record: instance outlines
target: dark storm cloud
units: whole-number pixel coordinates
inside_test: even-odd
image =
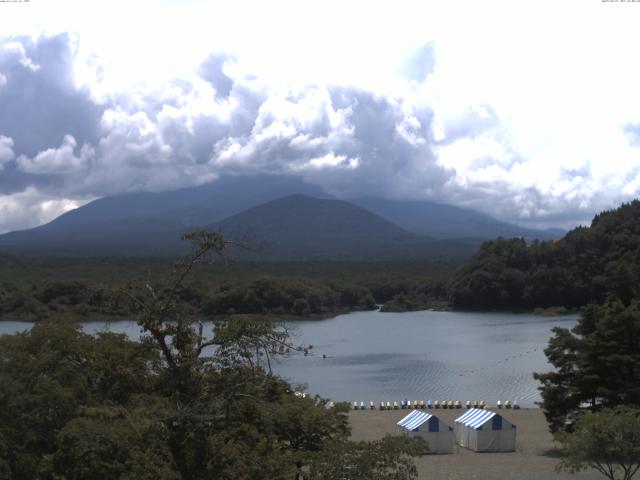
[[[453,173],[438,164],[431,148],[431,124],[433,117],[431,110],[412,110],[399,101],[354,88],[341,88],[309,87],[302,92],[285,98],[266,100],[261,106],[251,132],[247,135],[224,138],[217,144],[212,160],[221,172],[246,172],[295,173],[302,176],[308,181],[322,186],[333,193],[344,196],[372,195],[409,196],[433,195]]]
[[[35,42],[28,38],[14,38],[0,42],[0,72],[4,78],[3,82],[4,86],[0,88],[0,134],[11,138],[14,143],[14,152],[31,156],[48,148],[60,145],[66,135],[72,135],[79,144],[96,141],[99,134],[99,124],[103,108],[92,101],[88,91],[76,88],[74,84],[72,64],[73,60],[68,38],[65,34],[52,37],[42,37]]]
[[[406,109],[396,101],[354,88],[338,88],[331,91],[333,104],[348,111],[348,123],[353,133],[335,149],[335,153],[359,159],[359,168],[342,172],[329,170],[318,172],[316,176],[327,182],[327,187],[337,189],[345,196],[370,195],[386,195],[394,197],[434,196],[453,173],[438,164],[432,149],[433,139],[431,133],[433,114],[429,109],[415,110]]]

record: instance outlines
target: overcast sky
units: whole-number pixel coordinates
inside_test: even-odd
[[[35,226],[97,197],[139,190],[166,190],[213,181],[221,174],[264,172],[295,174],[343,198],[371,195],[402,199],[425,199],[471,207],[501,219],[529,226],[571,226],[587,222],[596,212],[640,196],[640,2],[605,2],[601,0],[507,1],[254,1],[96,1],[32,0],[26,3],[0,2],[0,232]]]

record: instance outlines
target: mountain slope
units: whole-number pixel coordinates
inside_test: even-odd
[[[256,175],[254,176],[225,176],[214,182],[199,186],[161,193],[145,192],[100,198],[80,208],[65,213],[39,229],[52,229],[71,226],[90,225],[125,219],[151,219],[172,222],[188,227],[207,224],[222,219],[251,207],[289,194],[300,193],[322,198],[331,197],[320,188],[306,183],[295,177],[268,175]]]
[[[11,232],[0,236],[0,250],[12,253],[67,255],[174,255],[185,248],[179,238],[181,233],[190,229],[207,225],[264,202],[292,193],[304,193],[324,198],[330,197],[321,188],[306,183],[295,177],[267,175],[250,176],[227,176],[207,185],[160,193],[136,193],[102,198],[60,216],[47,224],[28,230]]]
[[[211,226],[230,238],[248,236],[267,243],[258,255],[268,258],[289,259],[358,259],[367,260],[415,257],[439,258],[466,257],[477,247],[479,243],[459,242],[439,242],[410,233],[361,207],[345,201],[329,199],[318,199],[303,195],[291,195],[247,210]]]
[[[325,200],[334,198],[319,187],[308,184],[295,177],[264,174],[252,176],[225,176],[210,184],[174,191],[158,193],[138,193],[102,198],[60,216],[49,223],[33,229],[0,235],[0,252],[57,255],[173,255],[185,248],[178,239],[181,232],[197,227],[216,225],[223,220],[287,195],[298,194]],[[559,236],[557,232],[541,232],[510,225],[474,211],[430,202],[406,202],[370,198],[356,200],[360,207],[403,230],[403,240],[389,247],[389,252],[401,251],[404,258],[423,254],[425,249],[436,255],[436,248],[441,248],[443,257],[457,256],[479,245],[480,241],[502,236],[546,239]],[[303,242],[326,235],[326,231],[313,231],[314,225],[302,224],[299,228],[291,228],[290,238]],[[346,242],[344,247],[338,248],[340,241],[326,241],[332,245],[330,251],[342,255],[362,254],[355,241]],[[332,237],[346,239],[358,223],[352,218],[355,223],[331,229]],[[337,203],[347,209],[343,213],[340,208],[331,209],[332,222],[338,222],[346,212],[354,213],[351,202]],[[383,237],[365,229],[359,237],[365,237],[361,242],[372,245]],[[416,236],[440,239],[468,239],[464,241],[434,243],[434,240],[420,240]],[[413,242],[429,243],[429,248],[416,249],[407,247]],[[323,219],[321,204],[317,204],[309,215],[318,215]],[[283,220],[272,214],[269,219],[276,226]],[[381,252],[381,247],[375,247],[376,256],[397,254]],[[389,224],[385,227],[378,223],[379,230],[389,233]],[[295,202],[291,202],[290,209],[295,212]],[[231,228],[233,222],[229,221],[224,228]],[[301,231],[316,232],[302,235]],[[260,224],[251,227],[260,230]],[[391,241],[388,235],[384,242]],[[278,255],[285,255],[284,249]]]
[[[546,240],[562,236],[565,232],[559,229],[540,230],[528,229],[504,222],[499,221],[487,215],[468,209],[426,201],[397,201],[378,198],[357,198],[350,201],[377,214],[386,219],[413,233],[420,235],[425,235],[435,238],[464,238],[493,239],[501,236],[506,238],[515,237],[522,237],[528,240],[538,239]]]

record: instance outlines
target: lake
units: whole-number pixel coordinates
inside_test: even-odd
[[[295,344],[314,345],[309,356],[295,354],[278,361],[273,368],[282,376],[295,383],[305,382],[309,392],[338,400],[391,401],[403,398],[441,400],[445,399],[478,400],[494,403],[498,400],[516,400],[523,406],[533,406],[540,398],[531,372],[550,370],[543,352],[554,326],[572,328],[579,316],[544,317],[527,314],[422,311],[405,313],[359,312],[342,315],[330,319],[290,321]],[[132,320],[107,323],[101,322],[83,322],[84,331],[93,332],[107,328],[137,338],[140,334],[139,328]],[[28,323],[6,321],[0,323],[0,333],[12,333],[30,328]]]

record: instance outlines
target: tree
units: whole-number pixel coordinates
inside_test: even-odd
[[[427,451],[427,443],[421,437],[387,436],[381,440],[370,442],[336,442],[331,444],[319,454],[311,465],[307,480],[412,480],[417,478],[417,470],[411,458]]]
[[[555,432],[562,426],[568,415],[581,409],[584,404],[592,410],[619,405],[640,406],[640,304],[636,303],[626,306],[620,300],[611,300],[602,306],[592,305],[585,308],[579,321],[573,329],[556,328],[544,353],[556,370],[548,373],[535,373],[534,377],[541,382],[542,405],[551,430]]]
[[[565,470],[573,473],[589,468],[595,469],[610,480],[631,480],[640,469],[640,410],[623,406],[619,406],[611,409],[604,409],[595,413],[587,412],[578,419],[573,433],[564,433],[556,435],[562,446],[561,454],[562,460],[558,467],[559,470]]]
[[[341,450],[352,452],[355,458],[364,458],[372,446],[364,442],[354,443],[348,441],[349,432],[345,406],[327,408],[327,401],[317,397],[313,399],[296,397],[288,383],[273,374],[271,367],[271,357],[295,347],[288,341],[288,332],[284,326],[245,316],[230,316],[226,321],[216,323],[213,333],[208,336],[185,315],[177,294],[183,282],[196,264],[220,257],[231,243],[214,232],[198,231],[184,236],[194,242],[194,252],[174,266],[175,280],[158,295],[159,289],[147,283],[146,288],[123,292],[131,301],[141,327],[148,333],[162,355],[166,366],[158,388],[175,408],[164,422],[167,433],[167,442],[177,469],[182,477],[195,480],[208,478],[229,479],[275,479],[305,478],[307,470],[314,471],[313,462],[332,454],[337,444]],[[407,471],[410,457],[422,452],[407,447],[397,450],[396,456],[382,455],[384,469]],[[358,471],[368,471],[365,462],[356,462],[353,467]],[[364,475],[359,478],[377,478]]]

